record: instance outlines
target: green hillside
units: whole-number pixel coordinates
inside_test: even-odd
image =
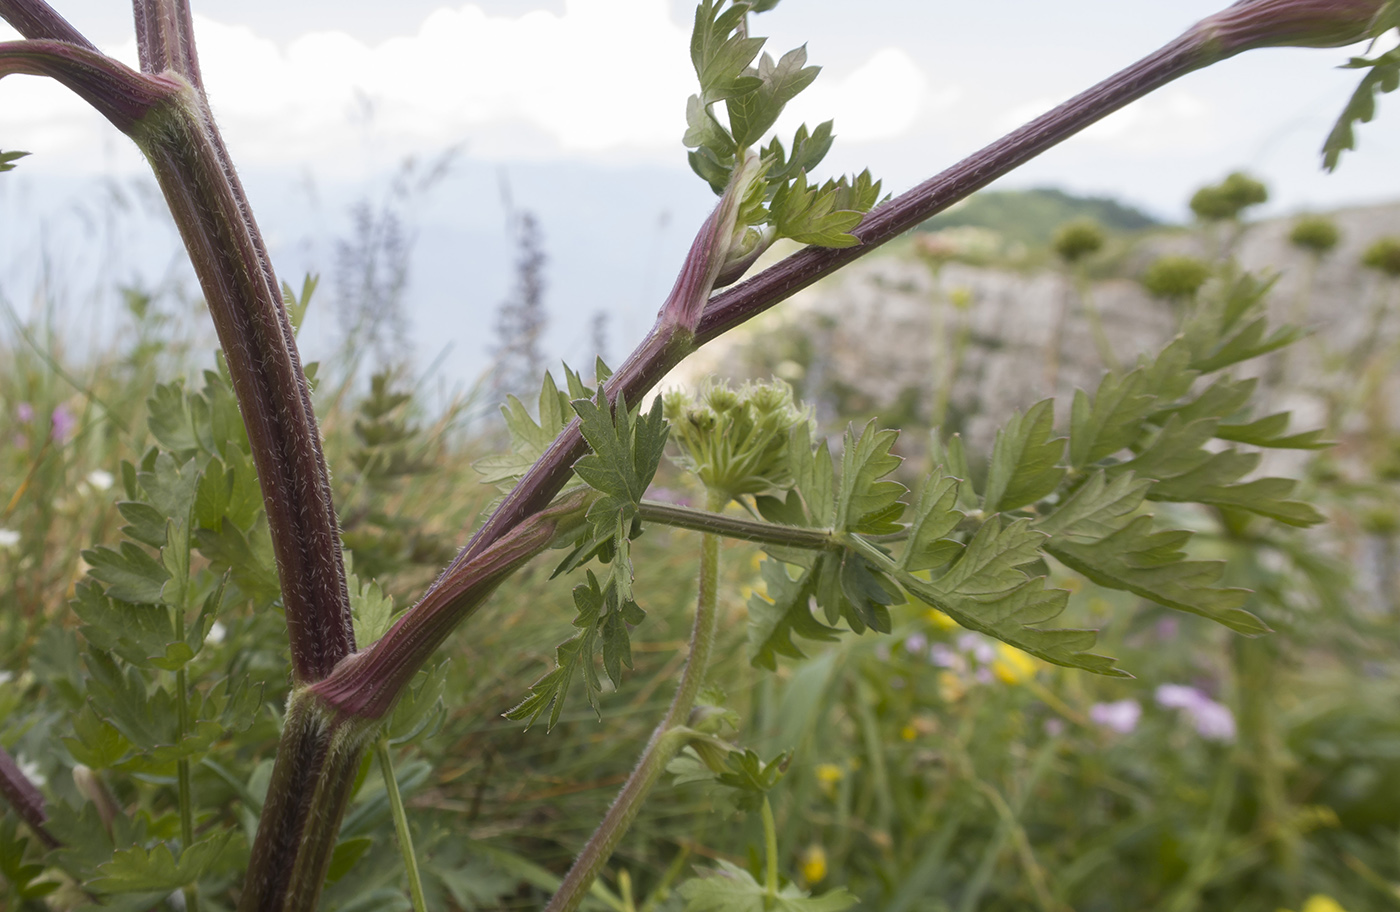
[[[1110,232],[1134,232],[1159,226],[1164,223],[1141,211],[1110,198],[1076,196],[1054,188],[1039,188],[1023,191],[986,191],[973,195],[966,202],[923,223],[922,230],[932,231],[955,227],[970,226],[990,229],[999,232],[1007,242],[1021,242],[1031,246],[1046,246],[1058,226],[1071,219],[1092,218]]]

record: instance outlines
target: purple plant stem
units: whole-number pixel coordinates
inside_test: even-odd
[[[606,385],[610,398],[622,393],[635,403],[688,353],[849,263],[1080,130],[1156,88],[1215,59],[1202,51],[1199,38],[1190,33],[871,213],[855,230],[863,244],[842,250],[809,247],[733,289],[712,297],[699,316],[694,335],[664,317],[684,310],[676,302],[705,267],[698,253],[713,228],[713,218],[703,227],[656,327]],[[377,676],[390,676],[406,684],[429,655],[420,648],[441,638],[420,634],[420,627],[436,626],[443,617],[455,615],[458,624],[485,598],[486,584],[460,584],[477,576],[471,564],[503,535],[549,503],[568,480],[574,463],[587,449],[574,421],[555,441],[476,534],[420,602],[366,654],[315,688],[334,711],[352,713],[384,713],[398,694],[386,694]]]
[[[0,15],[27,39],[48,39],[68,42],[92,51],[97,51],[97,47],[43,0],[0,0]]]
[[[0,793],[48,849],[56,848],[61,844],[46,828],[47,817],[44,798],[37,788],[24,774],[12,757],[4,748],[0,746]]]
[[[203,88],[192,25],[192,19],[188,3],[181,0],[132,0],[138,43],[138,54],[143,72],[157,73],[167,70],[179,73],[202,94]]]

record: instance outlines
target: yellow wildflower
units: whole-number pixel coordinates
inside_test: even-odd
[[[998,642],[996,646],[997,650],[997,657],[992,665],[992,671],[999,680],[1009,685],[1023,684],[1032,679],[1038,670],[1038,664],[1033,658],[1024,652],[1003,642]]]
[[[822,791],[830,798],[835,792],[836,786],[844,776],[844,772],[839,765],[828,763],[817,764],[815,774]]]
[[[954,672],[946,670],[939,673],[938,678],[938,691],[941,699],[946,703],[954,703],[960,700],[966,693],[966,686],[960,677]]]
[[[918,735],[917,729],[911,724],[906,724],[900,731],[901,738],[906,741],[912,741],[916,739]]]
[[[957,628],[959,625],[949,615],[935,608],[930,608],[925,611],[925,619],[936,629],[945,631]]]
[[[1302,912],[1347,912],[1337,901],[1329,896],[1321,894],[1315,894],[1308,899],[1303,908]]]
[[[802,875],[807,884],[814,885],[824,880],[828,872],[827,858],[824,849],[818,845],[811,845],[803,852],[801,864]]]
[[[1302,908],[1302,912],[1347,912],[1336,900],[1329,896],[1321,894],[1315,894],[1308,899]],[[1290,911],[1281,909],[1277,912],[1288,912]]]

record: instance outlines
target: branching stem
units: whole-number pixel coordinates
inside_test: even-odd
[[[689,645],[689,655],[675,694],[666,714],[654,730],[633,772],[621,789],[605,817],[590,838],[546,908],[545,912],[574,912],[635,818],[642,804],[669,762],[695,735],[686,725],[703,684],[714,641],[718,617],[718,590],[719,536],[705,533],[702,543],[697,607]],[[724,504],[716,497],[712,497],[711,506],[717,509]]]

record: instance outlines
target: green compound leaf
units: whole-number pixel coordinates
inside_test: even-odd
[[[598,699],[601,693],[601,683],[594,664],[599,623],[606,601],[601,586],[591,570],[587,574],[587,583],[574,588],[573,596],[578,612],[572,624],[578,632],[556,648],[556,667],[532,684],[530,696],[504,714],[507,718],[527,720],[527,726],[532,725],[546,709],[551,709],[548,725],[549,731],[556,725],[561,715],[565,696],[576,672],[581,671],[589,704],[601,716]]]
[[[513,395],[507,396],[507,403],[500,408],[512,440],[510,452],[483,458],[473,465],[482,476],[482,482],[508,487],[520,478],[541,456],[567,424],[567,396],[558,389],[551,375],[546,372],[538,399],[538,421],[532,418],[523,403]]]
[[[1346,67],[1368,70],[1346,105],[1324,143],[1323,150],[1324,168],[1329,171],[1335,170],[1343,152],[1356,149],[1355,124],[1368,123],[1375,117],[1377,94],[1394,92],[1400,85],[1400,48],[1396,48],[1377,58],[1352,58]]]
[[[1240,633],[1254,635],[1268,632],[1268,627],[1256,617],[1240,607],[1250,595],[1248,590],[1216,587],[1224,572],[1223,561],[1188,561],[1183,548],[1192,533],[1182,530],[1152,531],[1152,516],[1143,515],[1135,518],[1122,528],[1097,541],[1076,541],[1069,538],[1053,538],[1046,548],[1047,552],[1063,563],[1099,585],[1131,592],[1165,606],[1210,618]]]
[[[799,171],[792,182],[783,186],[774,194],[770,207],[772,223],[779,236],[790,238],[800,243],[833,248],[855,247],[860,240],[848,232],[862,220],[864,214],[861,210],[844,208],[841,204],[854,205],[852,190],[843,176],[840,183],[830,181],[818,188],[808,186],[805,171]]]
[[[1069,452],[1071,464],[1078,469],[1083,469],[1132,445],[1141,436],[1143,422],[1153,409],[1160,395],[1178,395],[1186,390],[1196,375],[1188,369],[1189,353],[1185,345],[1178,342],[1168,347],[1151,366],[1143,365],[1123,376],[1113,372],[1105,375],[1092,399],[1083,390],[1076,390],[1072,404]],[[1164,391],[1173,385],[1177,390]]]
[[[1165,606],[1210,618],[1244,634],[1267,633],[1267,627],[1256,617],[1240,607],[1249,596],[1248,590],[1215,587],[1223,575],[1223,561],[1188,561],[1182,549],[1192,533],[1180,530],[1153,531],[1151,515],[1135,515],[1154,483],[1125,474],[1112,478],[1098,471],[1051,515],[1037,523],[1036,529],[1051,536],[1044,551],[1101,586],[1131,592]]]
[[[780,888],[773,897],[745,868],[720,860],[718,869],[705,872],[699,877],[686,881],[676,889],[685,902],[684,912],[842,912],[858,903],[859,899],[844,888],[838,888],[820,896],[814,897],[790,883]]]
[[[809,132],[805,123],[799,126],[795,132],[789,158],[780,140],[775,136],[762,152],[770,193],[795,178],[801,172],[811,172],[825,157],[833,143],[833,121],[827,120]]]
[[[805,656],[793,641],[794,635],[815,641],[830,642],[838,639],[838,630],[823,624],[814,617],[810,604],[814,592],[816,568],[808,568],[795,580],[790,577],[783,562],[769,558],[759,566],[767,593],[753,592],[748,601],[748,645],[751,664],[776,671],[778,655],[801,659]]]
[[[747,77],[744,72],[758,55],[766,39],[745,37],[737,33],[752,5],[744,2],[734,3],[725,8],[725,0],[702,0],[696,10],[691,42],[691,58],[700,84],[703,103],[708,105],[738,93],[751,91],[758,86],[758,77]]]
[[[1018,519],[1003,527],[1001,518],[994,514],[978,530],[947,574],[931,582],[904,570],[891,569],[893,578],[912,596],[947,613],[965,627],[982,632],[1054,664],[1080,668],[1103,675],[1125,677],[1126,673],[1114,667],[1114,659],[1089,653],[1097,637],[1093,630],[1045,629],[1033,627],[1057,617],[1067,604],[1068,591],[1044,588],[1044,577],[1030,578],[1022,568],[1038,563],[1047,535],[1034,529],[1028,519]]]
[[[726,104],[733,141],[738,147],[745,148],[759,141],[777,119],[786,104],[813,82],[820,71],[820,67],[806,66],[807,54],[804,46],[785,53],[776,64],[766,52],[760,59],[756,74],[761,84],[752,91],[729,96]]]
[[[99,893],[169,892],[197,881],[211,868],[234,834],[233,830],[214,834],[182,850],[177,860],[168,845],[161,843],[149,850],[139,846],[116,851],[109,862],[99,866],[98,871],[101,876],[87,885]]]
[[[1044,400],[1035,405],[1022,416],[1018,411],[997,434],[986,483],[984,510],[989,513],[1013,510],[1040,500],[1055,490],[1066,473],[1058,464],[1065,447],[1065,438],[1052,438],[1054,415],[1054,400]]]

